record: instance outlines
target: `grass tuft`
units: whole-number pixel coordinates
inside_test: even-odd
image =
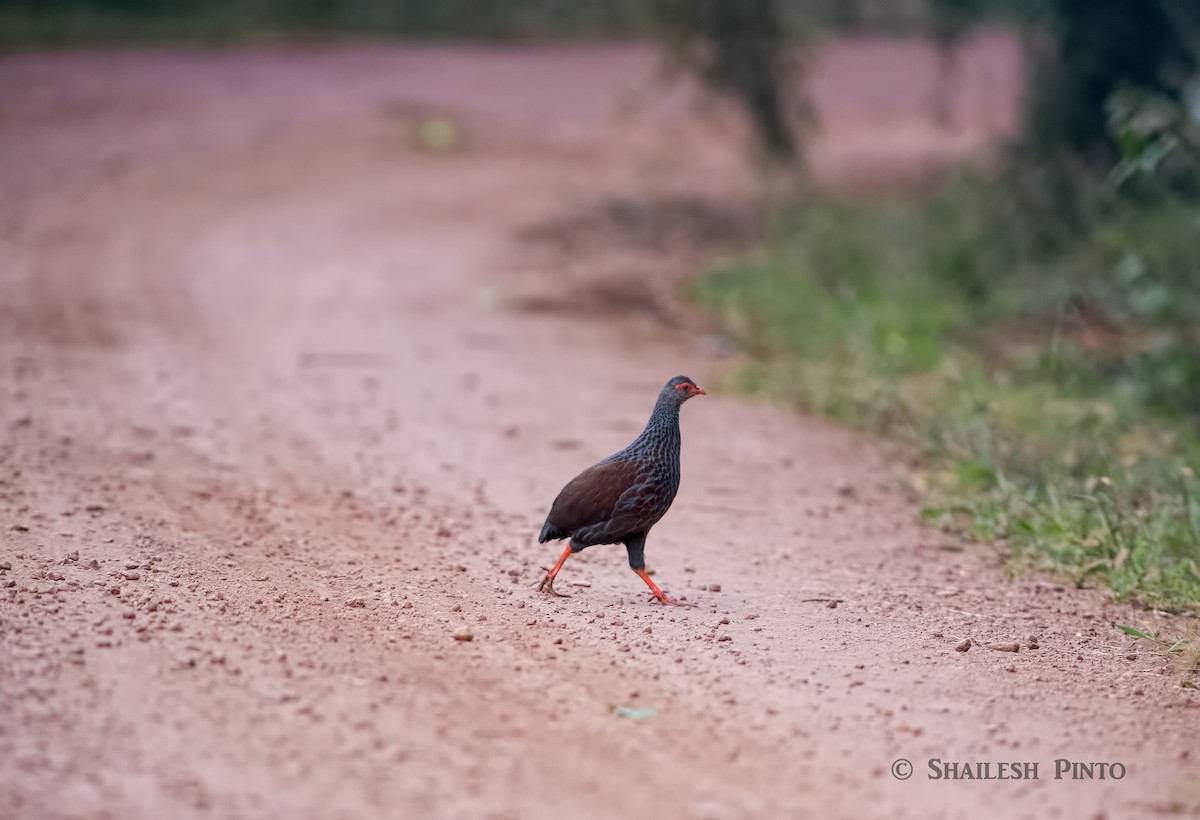
[[[1158,631],[1147,633],[1132,627],[1117,624],[1116,628],[1128,635],[1152,645],[1155,650],[1169,661],[1180,678],[1181,684],[1184,688],[1200,688],[1200,628],[1195,624],[1189,625],[1182,634],[1175,638],[1164,638]]]

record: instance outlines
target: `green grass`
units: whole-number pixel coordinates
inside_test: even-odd
[[[1200,625],[1194,623],[1186,627],[1182,633],[1174,637],[1165,637],[1157,631],[1147,633],[1135,628],[1124,625],[1116,624],[1116,629],[1148,645],[1152,650],[1166,659],[1179,674],[1183,688],[1200,688],[1197,675],[1200,675]]]
[[[216,43],[346,37],[499,40],[620,38],[658,36],[666,23],[659,3],[645,0],[413,0],[107,0],[0,0],[0,50],[88,45],[122,45],[156,43]],[[878,34],[922,34],[930,27],[930,10],[925,0],[904,0],[876,5],[866,14],[848,16],[840,0],[778,0],[782,18],[788,31],[857,31]],[[1007,20],[1003,3],[987,1],[987,19]]]
[[[652,10],[638,0],[612,0],[602,3],[583,3],[571,0],[207,0],[0,0],[0,50],[83,45],[122,45],[156,43],[216,43],[346,37],[503,40],[552,38],[563,39],[645,35],[653,30]]]
[[[1200,327],[1200,293],[1187,284],[1200,279],[1200,208],[1173,201],[1111,206],[1082,237],[1053,252],[1034,249],[1033,227],[998,220],[994,186],[958,181],[921,201],[846,202],[826,197],[782,210],[763,248],[713,272],[694,284],[694,298],[711,309],[750,357],[736,385],[898,440],[912,456],[911,480],[924,499],[924,520],[971,538],[1008,543],[1016,565],[1049,569],[1079,584],[1106,582],[1118,597],[1177,612],[1200,605],[1200,440],[1200,372],[1195,330]]]

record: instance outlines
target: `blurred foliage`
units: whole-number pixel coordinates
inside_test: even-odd
[[[1179,103],[1185,83],[1196,73],[1198,62],[1193,40],[1200,35],[1200,18],[1180,11],[1195,5],[1193,0],[1020,0],[1031,7],[1031,21],[1050,37],[1031,48],[1033,65],[1024,142],[1037,157],[1052,160],[1064,150],[1094,169],[1110,167],[1119,157],[1118,148],[1107,127],[1105,108],[1111,96],[1124,85],[1139,88]]]
[[[788,77],[798,74],[794,62],[786,60],[789,52],[794,53],[793,38],[786,34],[776,0],[657,0],[658,12],[669,47],[679,61],[692,70],[709,86],[728,95],[744,108],[758,135],[766,153],[775,160],[790,161],[796,158],[797,147],[784,100]]]
[[[348,36],[495,39],[648,36],[658,31],[661,20],[655,0],[406,0],[137,0],[0,0],[0,48],[18,48],[76,44],[178,41],[234,41],[283,38]],[[922,32],[928,21],[927,0],[776,0],[773,5],[784,30],[811,29],[889,33]]]
[[[594,3],[565,0],[205,0],[0,0],[0,46],[9,48],[84,43],[120,43],[179,40],[237,41],[272,38],[359,36],[369,37],[466,38],[497,39],[626,35],[653,30],[653,13],[642,0],[610,0]]]
[[[782,210],[763,250],[720,268],[697,284],[695,297],[713,309],[753,362],[737,376],[741,386],[900,440],[914,459],[910,477],[931,521],[965,535],[1009,544],[1019,560],[1050,568],[1080,583],[1102,578],[1119,596],[1174,610],[1200,607],[1200,255],[1200,3],[1193,0],[930,0],[929,30],[941,49],[943,74],[953,76],[955,49],[980,21],[1002,16],[1023,26],[1031,55],[1023,128],[991,173],[959,173],[929,196],[852,202],[823,195],[800,199]]]
[[[1029,63],[1023,127],[1006,160],[1007,184],[998,187],[993,202],[1001,208],[995,218],[1020,223],[1021,240],[1034,252],[1056,252],[1092,230],[1107,217],[1113,197],[1093,183],[1111,171],[1123,197],[1151,197],[1165,193],[1194,196],[1200,191],[1200,165],[1197,161],[1195,124],[1200,117],[1200,2],[1182,0],[931,0],[941,45],[948,51],[978,23],[1003,8],[1007,18],[1020,21],[1025,30]]]
[[[738,373],[738,386],[894,438],[915,458],[907,477],[923,499],[928,520],[970,537],[1007,542],[1019,560],[1055,571],[1080,584],[1096,578],[1107,582],[1119,596],[1174,610],[1200,605],[1200,438],[1200,296],[1191,285],[1200,273],[1200,207],[1182,200],[1116,204],[1105,222],[1065,252],[1018,261],[1005,227],[990,220],[994,181],[962,175],[925,200],[848,201],[824,196],[784,209],[762,250],[724,266],[695,284],[695,298],[712,309],[753,362]],[[976,278],[989,276],[988,299],[978,299]]]
[[[1123,157],[1114,170],[1112,180],[1122,185],[1138,174],[1154,176],[1166,169],[1173,174],[1186,177],[1194,169],[1200,166],[1200,73],[1183,86],[1183,100],[1177,101],[1142,89],[1123,87],[1110,96],[1107,105],[1109,128]]]

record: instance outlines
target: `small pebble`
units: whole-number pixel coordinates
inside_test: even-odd
[[[971,639],[965,639],[955,646],[955,651],[960,652],[968,652],[972,645]]]
[[[462,642],[469,642],[473,640],[474,636],[472,632],[464,626],[457,628],[453,634],[454,640]]]

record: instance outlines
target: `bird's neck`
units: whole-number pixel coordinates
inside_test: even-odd
[[[670,397],[662,397],[657,402],[644,430],[638,440],[655,439],[679,435],[679,413],[680,405]]]

